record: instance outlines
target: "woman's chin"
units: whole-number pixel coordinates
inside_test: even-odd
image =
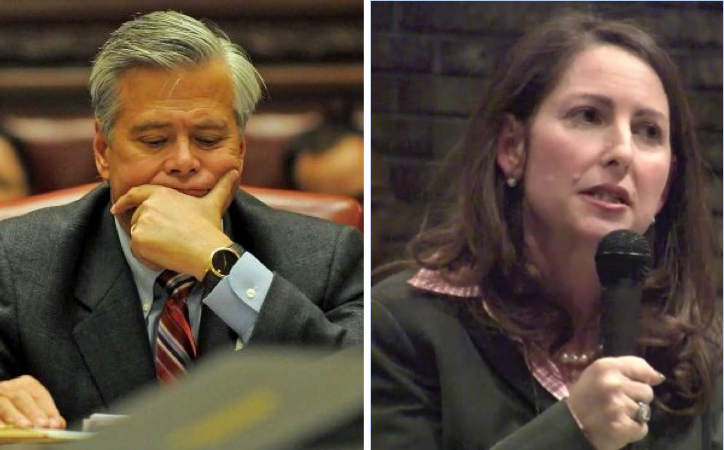
[[[633,231],[639,233],[639,231],[635,229],[629,224],[617,223],[619,222],[602,221],[598,220],[584,225],[581,231],[583,235],[588,240],[598,243],[608,234],[615,231],[624,229]]]

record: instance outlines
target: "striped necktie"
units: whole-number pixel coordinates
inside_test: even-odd
[[[173,383],[178,376],[186,372],[186,369],[197,356],[197,350],[190,324],[186,298],[197,281],[191,276],[177,273],[166,269],[157,279],[156,283],[165,290],[168,296],[158,324],[155,349],[155,362],[157,378],[164,383]]]

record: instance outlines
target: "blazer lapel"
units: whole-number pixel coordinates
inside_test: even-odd
[[[132,392],[142,385],[155,380],[155,369],[136,287],[120,246],[113,218],[106,207],[103,212],[95,235],[89,237],[79,270],[75,293],[77,300],[88,309],[88,313],[74,327],[74,337],[91,375],[95,381],[105,404],[109,405],[115,400]]]
[[[523,356],[517,345],[510,339],[499,331],[482,325],[465,310],[464,315],[461,320],[470,322],[466,327],[475,345],[491,366],[495,368],[496,373],[500,374],[500,378],[509,385],[514,392],[530,406],[533,411],[537,409],[543,411],[558,401],[538,382],[530,372]]]

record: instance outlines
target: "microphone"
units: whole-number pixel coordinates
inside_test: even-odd
[[[648,241],[643,237],[629,230],[617,230],[606,235],[598,245],[595,257],[597,274],[603,289],[601,297],[602,310],[601,329],[604,356],[617,356],[634,355],[637,332],[637,318],[640,307],[644,280],[650,268],[652,259]]]

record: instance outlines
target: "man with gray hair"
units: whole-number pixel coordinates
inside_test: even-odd
[[[93,147],[98,172],[106,182],[75,203],[0,222],[0,381],[0,424],[57,428],[107,407],[150,382],[174,383],[196,360],[214,352],[267,343],[342,347],[362,342],[362,242],[358,231],[328,222],[271,209],[238,188],[245,150],[244,126],[261,96],[262,80],[241,49],[219,30],[185,15],[171,11],[147,14],[123,24],[102,47],[94,62],[89,86],[97,123]]]

